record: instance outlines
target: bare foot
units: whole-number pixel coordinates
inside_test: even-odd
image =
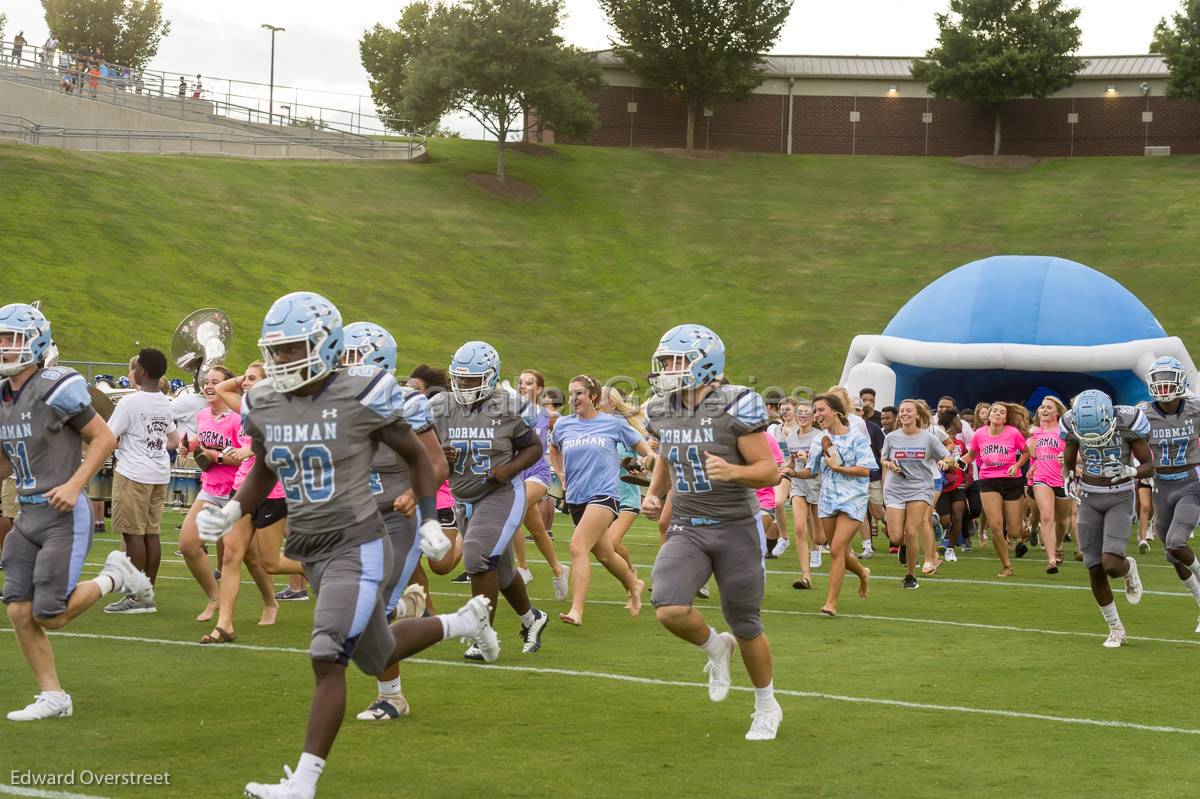
[[[205,610],[200,613],[194,620],[198,622],[206,622],[212,619],[219,606],[219,602],[211,599],[206,606]]]
[[[820,611],[821,614],[831,617],[836,617],[836,609],[826,607],[822,607]]]
[[[635,618],[639,615],[642,603],[642,595],[645,585],[643,581],[636,581],[634,591],[628,594],[628,599],[626,606],[630,613],[631,617]]]
[[[864,575],[860,579],[858,591],[859,597],[865,600],[869,597],[869,582],[871,574],[870,569],[863,567]]]
[[[560,619],[561,621],[573,626],[582,626],[582,620],[576,616],[573,610],[569,612],[560,614]]]
[[[259,625],[266,626],[275,624],[279,607],[277,603],[269,606],[264,606],[260,618]]]

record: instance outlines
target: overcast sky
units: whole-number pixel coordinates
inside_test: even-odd
[[[259,26],[267,22],[288,29],[277,35],[276,83],[284,86],[367,94],[366,76],[358,59],[357,41],[365,30],[377,22],[393,25],[405,0],[341,0],[335,3],[290,0],[163,0],[165,15],[172,23],[172,34],[164,40],[151,68],[206,75],[205,83],[224,93],[226,86],[211,77],[267,82],[270,35]],[[947,8],[948,0],[842,0],[836,3],[797,0],[773,53],[917,56],[936,43],[935,12]],[[1075,0],[1081,8],[1082,55],[1146,53],[1156,22],[1180,8],[1180,0]],[[567,16],[562,33],[569,43],[592,50],[607,47],[612,33],[595,0],[566,0]],[[30,43],[40,45],[47,34],[40,0],[0,0],[0,10],[8,15],[7,40],[22,29]],[[356,109],[359,101],[355,97],[319,96],[300,92],[300,101]],[[276,91],[277,102],[287,102],[298,93],[291,89]],[[233,92],[248,94],[258,91],[247,85]]]

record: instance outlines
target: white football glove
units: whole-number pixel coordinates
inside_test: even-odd
[[[439,560],[449,552],[452,545],[450,539],[443,533],[440,523],[435,519],[428,519],[421,524],[418,531],[420,539],[419,548],[423,555],[430,560]]]
[[[223,508],[207,504],[197,513],[196,524],[200,539],[206,543],[212,543],[221,539],[243,515],[242,508],[239,501],[230,499]]]
[[[1115,462],[1105,464],[1102,468],[1102,474],[1110,479],[1110,483],[1115,484],[1136,476],[1137,469],[1131,465]]]

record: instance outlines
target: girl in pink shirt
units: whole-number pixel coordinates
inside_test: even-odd
[[[1040,517],[1040,529],[1048,560],[1046,573],[1055,574],[1062,562],[1061,549],[1066,528],[1071,516],[1071,500],[1065,495],[1062,457],[1064,442],[1059,421],[1067,409],[1057,397],[1047,395],[1037,410],[1038,427],[1032,430],[1027,440],[1027,451],[1033,463],[1030,476],[1031,489]]]
[[[1029,549],[1024,540],[1022,499],[1024,482],[1021,471],[1029,459],[1024,432],[1028,415],[1023,406],[998,402],[990,406],[986,425],[974,431],[967,454],[961,459],[965,465],[978,461],[979,479],[977,483],[988,524],[992,531],[992,543],[1002,564],[1001,578],[1013,575],[1008,549],[1010,540],[1016,542],[1016,555],[1021,558]]]
[[[218,589],[211,562],[200,541],[195,521],[200,509],[206,505],[224,506],[232,494],[234,477],[241,458],[235,450],[241,415],[230,409],[218,395],[216,389],[221,382],[234,376],[231,371],[219,365],[206,374],[202,389],[209,404],[198,413],[196,422],[197,438],[180,447],[180,457],[192,453],[203,471],[201,478],[202,489],[183,522],[180,535],[180,548],[189,569],[207,598],[206,608],[196,617],[196,621],[206,621],[212,618],[219,605]]]
[[[770,558],[777,557],[772,554],[779,539],[780,531],[776,517],[777,498],[775,485],[756,489],[756,494],[760,507],[763,527],[766,538],[766,556]],[[782,468],[784,461],[784,456],[776,438],[770,433],[765,434],[766,439],[778,468]]]

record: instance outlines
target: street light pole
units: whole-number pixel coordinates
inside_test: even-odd
[[[273,95],[274,73],[275,49],[275,34],[278,32],[284,32],[285,28],[263,23],[260,27],[271,31],[271,53],[270,68],[269,91],[269,109],[268,124],[273,124]]]

